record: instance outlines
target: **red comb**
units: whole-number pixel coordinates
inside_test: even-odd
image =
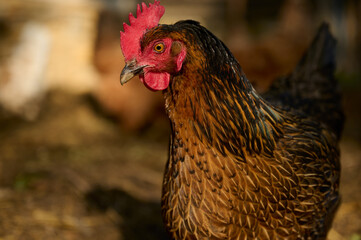
[[[131,12],[129,15],[129,19],[130,25],[123,23],[124,32],[120,31],[120,43],[123,54],[126,60],[130,60],[136,56],[140,50],[140,41],[142,37],[146,30],[150,29],[158,25],[160,19],[163,15],[165,11],[164,7],[160,5],[160,1],[155,0],[154,4],[149,4],[149,8],[145,3],[142,3],[142,12],[139,3],[137,6],[137,10],[136,17],[133,16]]]

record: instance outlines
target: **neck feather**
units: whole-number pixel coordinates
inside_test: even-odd
[[[173,28],[182,28],[184,36],[189,40],[185,42],[187,49],[187,55],[181,71],[171,79],[170,85],[164,92],[166,103],[166,109],[176,133],[183,126],[187,126],[187,131],[193,131],[200,141],[216,148],[221,154],[226,155],[230,153],[243,158],[246,150],[251,154],[262,154],[271,156],[277,140],[282,133],[280,127],[283,120],[282,114],[267,103],[258,95],[242,71],[240,65],[226,46],[217,38],[205,28],[194,22],[185,21],[174,24]]]
[[[171,80],[172,84],[164,93],[166,104],[166,109],[172,124],[172,127],[175,132],[179,132],[181,128],[186,126],[188,131],[192,131],[200,141],[214,147],[223,155],[232,154],[236,156],[241,160],[244,158],[245,152],[272,156],[275,145],[277,140],[281,134],[280,124],[283,120],[281,114],[265,102],[255,91],[244,75],[239,71],[231,66],[228,75],[235,77],[231,79],[226,78],[222,79],[213,75],[207,74],[200,70],[196,73],[188,71],[186,65],[183,74],[175,77]]]

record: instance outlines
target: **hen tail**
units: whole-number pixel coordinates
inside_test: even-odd
[[[328,24],[323,23],[319,29],[317,34],[312,43],[292,73],[285,77],[276,80],[268,91],[262,96],[275,106],[279,107],[287,111],[292,111],[312,118],[322,123],[337,135],[338,139],[340,138],[344,122],[344,116],[342,108],[341,96],[338,81],[334,78],[335,64],[335,51],[336,41],[330,33]]]

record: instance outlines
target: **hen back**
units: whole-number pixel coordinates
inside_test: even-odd
[[[326,25],[322,26],[313,43],[292,74],[275,82],[269,92],[262,97],[256,92],[242,71],[241,67],[227,47],[209,31],[198,23],[193,21],[183,21],[170,25],[161,25],[148,32],[142,40],[142,44],[166,38],[182,42],[187,48],[187,56],[181,71],[177,74],[173,75],[169,86],[164,92],[166,111],[170,119],[172,130],[169,155],[163,183],[162,204],[162,214],[167,230],[174,239],[325,239],[340,200],[339,193],[340,168],[338,142],[342,130],[343,118],[337,84],[333,77],[335,41],[330,34]]]
[[[331,131],[335,133],[338,139],[340,139],[344,123],[344,118],[340,90],[337,81],[334,76],[335,68],[335,49],[336,41],[330,33],[328,24],[323,23],[320,27],[316,36],[311,45],[294,70],[290,75],[277,79],[271,86],[269,90],[263,96],[267,101],[284,110],[294,112],[298,114],[307,116],[325,125]]]

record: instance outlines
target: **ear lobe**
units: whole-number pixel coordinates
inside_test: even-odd
[[[177,72],[181,70],[182,66],[184,60],[186,55],[186,51],[185,49],[180,42],[176,41],[172,43],[171,50],[171,56],[176,57],[176,70]]]
[[[176,65],[176,71],[179,72],[181,70],[183,62],[186,56],[186,50],[184,49],[182,49],[177,58]]]

